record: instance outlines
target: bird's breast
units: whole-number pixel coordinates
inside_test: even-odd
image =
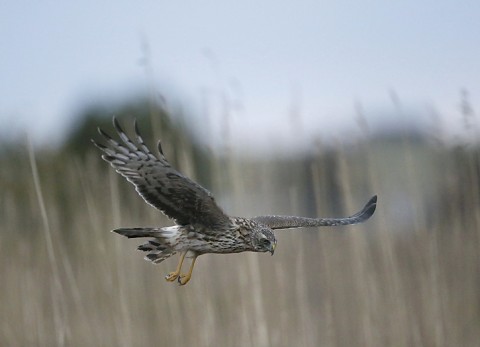
[[[186,228],[177,246],[177,250],[180,251],[190,250],[199,254],[212,253],[239,253],[250,249],[247,236],[245,231],[238,228],[234,228],[222,230],[217,230],[202,228],[203,229]]]

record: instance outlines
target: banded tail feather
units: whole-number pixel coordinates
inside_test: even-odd
[[[144,259],[153,263],[157,264],[168,258],[176,253],[172,245],[170,238],[176,234],[171,228],[119,228],[112,231],[128,238],[146,238],[148,237],[153,238],[137,247],[137,250],[147,253]]]
[[[112,231],[128,238],[133,238],[154,237],[162,237],[161,228],[145,228],[140,227],[136,228],[121,228],[112,230]]]

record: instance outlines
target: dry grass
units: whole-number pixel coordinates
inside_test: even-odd
[[[192,280],[185,288],[165,282],[162,276],[175,266],[176,258],[155,266],[146,263],[135,249],[136,243],[107,232],[114,227],[134,225],[169,225],[169,221],[141,201],[130,186],[110,171],[104,171],[94,151],[85,162],[72,158],[56,170],[40,165],[36,184],[28,156],[23,156],[0,172],[3,185],[0,218],[0,346],[48,346],[59,345],[94,346],[247,346],[476,346],[480,340],[480,216],[477,154],[440,149],[401,147],[396,153],[370,143],[354,153],[337,148],[333,156],[319,156],[300,168],[283,166],[281,176],[277,164],[229,162],[217,165],[223,168],[213,180],[219,200],[232,214],[304,213],[313,203],[300,198],[313,189],[314,207],[322,215],[356,211],[373,192],[379,194],[379,207],[373,219],[363,225],[339,229],[277,232],[279,243],[274,257],[264,254],[208,255],[200,257]],[[189,151],[185,149],[180,166],[188,172]],[[16,184],[30,192],[27,196],[16,194]],[[332,210],[331,192],[339,195]],[[398,166],[391,166],[392,154]]]

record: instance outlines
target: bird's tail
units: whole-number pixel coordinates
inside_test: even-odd
[[[161,235],[161,230],[163,229],[157,228],[118,228],[120,229],[116,229],[112,230],[112,231],[128,238],[133,238],[154,237],[160,237]]]
[[[173,248],[174,242],[174,237],[177,235],[178,229],[174,227],[168,228],[119,228],[112,231],[129,238],[142,238],[149,237],[154,238],[137,247],[137,249],[147,253],[144,259],[153,263],[157,264],[168,258],[176,253],[175,249]]]

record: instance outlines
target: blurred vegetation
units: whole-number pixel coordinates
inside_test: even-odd
[[[204,148],[191,141],[192,137],[183,123],[178,119],[182,119],[180,112],[167,111],[160,103],[153,103],[147,98],[141,97],[119,105],[105,104],[93,104],[88,106],[78,114],[69,134],[65,138],[64,143],[58,148],[35,148],[36,158],[41,178],[47,180],[53,179],[57,183],[50,186],[49,194],[56,197],[59,204],[64,207],[60,217],[65,221],[69,220],[76,207],[76,200],[71,198],[65,189],[66,185],[71,183],[67,173],[72,167],[80,171],[84,169],[85,165],[97,165],[103,175],[111,168],[107,165],[98,165],[101,162],[99,151],[95,149],[91,141],[92,138],[99,138],[97,128],[101,128],[115,137],[112,127],[112,116],[118,117],[127,132],[133,133],[133,122],[135,118],[144,139],[154,153],[158,152],[156,139],[162,139],[162,143],[167,143],[166,153],[170,162],[177,167],[181,167],[179,161],[184,152],[191,153],[192,159],[188,164],[191,173],[199,182],[208,187],[212,185],[210,178],[210,167],[212,158]],[[26,201],[31,194],[31,188],[23,182],[31,181],[31,170],[28,163],[28,144],[19,139],[2,144],[0,155],[0,164],[3,168],[0,179],[0,190],[11,193],[16,205],[25,207]]]
[[[205,168],[208,164],[210,157],[202,147],[189,139],[195,138],[188,133],[192,130],[187,128],[183,121],[183,116],[180,111],[167,110],[160,102],[152,103],[148,97],[141,97],[119,105],[105,105],[97,104],[88,106],[75,118],[79,121],[72,127],[71,134],[67,136],[65,142],[59,152],[59,155],[84,157],[91,152],[92,144],[90,140],[98,135],[96,128],[111,129],[113,115],[122,122],[126,131],[133,131],[133,120],[136,119],[144,139],[153,149],[157,147],[156,139],[160,138],[164,142],[168,143],[171,148],[169,159],[173,164],[178,164],[179,150],[183,146],[188,146],[195,159],[193,163],[196,174],[205,180],[210,176]],[[160,137],[153,137],[154,133]]]
[[[352,146],[319,147],[310,153],[293,158],[239,159],[231,155],[217,157],[193,141],[188,129],[176,114],[144,99],[117,106],[94,106],[86,109],[62,148],[57,151],[41,149],[28,152],[28,144],[18,143],[3,147],[0,158],[0,346],[29,345],[47,346],[58,345],[132,346],[145,345],[246,346],[476,346],[480,340],[480,221],[479,150],[476,146],[450,147],[437,141],[435,135],[419,137],[390,134],[386,137],[368,137]],[[161,139],[166,156],[179,170],[211,189],[226,212],[237,215],[286,214],[335,216],[353,213],[373,194],[379,194],[379,207],[373,218],[363,225],[332,229],[316,229],[277,232],[279,242],[274,258],[263,254],[206,255],[199,258],[192,281],[183,288],[163,281],[163,275],[175,267],[177,259],[172,258],[157,266],[147,264],[135,250],[137,243],[107,232],[119,226],[172,225],[171,221],[143,202],[130,185],[102,161],[89,139],[97,137],[96,126],[112,134],[111,115],[116,115],[127,131],[132,131],[132,119],[137,118],[149,148],[155,148],[154,139]]]

